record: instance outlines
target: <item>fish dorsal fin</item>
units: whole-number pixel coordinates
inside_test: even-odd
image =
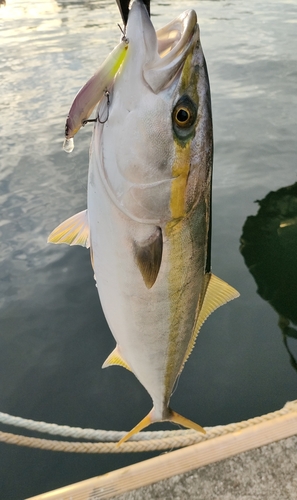
[[[54,229],[48,238],[48,242],[56,244],[60,244],[64,243],[70,245],[80,245],[88,248],[90,247],[89,234],[89,228],[87,210],[85,210],[67,219]]]
[[[240,295],[234,288],[213,274],[207,273],[205,277],[206,282],[204,296],[201,308],[198,314],[193,332],[184,360],[182,367],[183,367],[194,347],[197,336],[203,324],[213,311],[230,301],[236,298]]]
[[[103,362],[102,368],[104,368],[115,365],[121,366],[127,369],[127,370],[132,371],[130,367],[127,362],[123,359],[122,355],[120,354],[118,346],[116,346],[116,347],[107,358],[104,363]]]
[[[140,244],[134,241],[134,250],[135,260],[139,269],[141,273],[146,286],[149,290],[153,286],[157,278],[159,271],[162,259],[163,243],[163,239],[162,232],[161,228],[157,227],[153,234],[145,242]]]

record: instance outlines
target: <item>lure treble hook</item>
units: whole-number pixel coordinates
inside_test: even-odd
[[[104,94],[107,99],[107,115],[105,119],[103,120],[100,119],[99,112],[98,115],[95,119],[91,119],[85,120],[82,122],[82,126],[84,126],[88,123],[93,123],[98,121],[98,122],[102,124],[106,123],[109,117],[110,96],[110,94],[108,90],[106,89],[104,92]]]

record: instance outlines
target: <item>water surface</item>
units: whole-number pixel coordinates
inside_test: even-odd
[[[43,1],[7,0],[7,7],[0,7],[0,132],[0,195],[1,205],[0,234],[0,411],[34,419],[76,426],[128,430],[149,411],[151,404],[149,397],[133,375],[117,367],[101,371],[100,366],[115,345],[102,314],[87,251],[83,248],[47,245],[47,236],[57,224],[85,207],[89,148],[91,125],[78,134],[74,151],[68,156],[62,149],[64,122],[73,97],[119,40],[119,14],[114,0]],[[254,200],[263,200],[270,193],[292,185],[297,181],[296,168],[297,57],[296,53],[297,1],[210,1],[176,0],[152,1],[151,11],[157,29],[187,8],[196,8],[211,82],[215,143],[213,202],[213,239],[212,258],[213,272],[240,290],[241,297],[215,312],[204,325],[172,400],[172,408],[203,425],[210,426],[244,419],[278,409],[288,400],[297,399],[297,372],[292,361],[297,355],[297,340],[294,336],[296,314],[284,316],[273,297],[278,293],[278,282],[275,278],[267,296],[260,288],[249,259],[239,251],[247,235],[243,231],[247,218],[257,214],[259,206]],[[126,465],[152,455],[76,455],[33,450],[0,444],[0,497],[6,500],[18,500]],[[282,251],[265,273],[287,277],[295,276],[297,264],[288,248],[297,243],[293,232],[281,239]],[[282,287],[283,301],[297,306],[294,288]],[[254,230],[248,242],[254,248],[260,233]],[[252,261],[252,265],[265,266],[266,255],[261,263]],[[283,272],[279,273],[280,258]]]

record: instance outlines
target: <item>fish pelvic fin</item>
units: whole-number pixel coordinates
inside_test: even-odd
[[[184,427],[200,432],[204,434],[206,433],[205,429],[199,425],[177,413],[169,408],[167,408],[166,415],[165,417],[160,419],[155,417],[155,411],[154,406],[151,411],[129,432],[116,444],[119,446],[136,434],[153,423],[163,421],[169,421],[176,424],[181,425]]]
[[[89,227],[87,210],[83,210],[85,211],[80,212],[69,218],[63,222],[52,231],[48,238],[48,243],[60,244],[64,243],[70,245],[80,245],[87,248],[90,248]]]
[[[239,292],[227,283],[210,272],[205,275],[204,296],[202,305],[198,314],[193,332],[182,366],[181,371],[182,371],[184,365],[191,353],[195,345],[196,339],[203,324],[210,315],[214,311],[221,306],[234,299],[240,296]],[[200,307],[198,303],[198,308]]]
[[[107,358],[104,363],[103,362],[102,368],[104,368],[115,365],[121,366],[125,368],[130,371],[132,371],[130,367],[126,361],[123,358],[119,350],[118,346],[116,346],[116,347]]]

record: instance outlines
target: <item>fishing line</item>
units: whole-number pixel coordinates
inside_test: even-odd
[[[179,382],[181,374],[182,373],[179,373],[174,385],[174,387],[172,391],[171,396],[176,392]]]
[[[120,24],[117,24],[120,30],[123,35],[122,40],[123,41],[128,44],[129,43],[129,39],[126,36],[126,26],[123,31],[122,26],[121,28]]]

